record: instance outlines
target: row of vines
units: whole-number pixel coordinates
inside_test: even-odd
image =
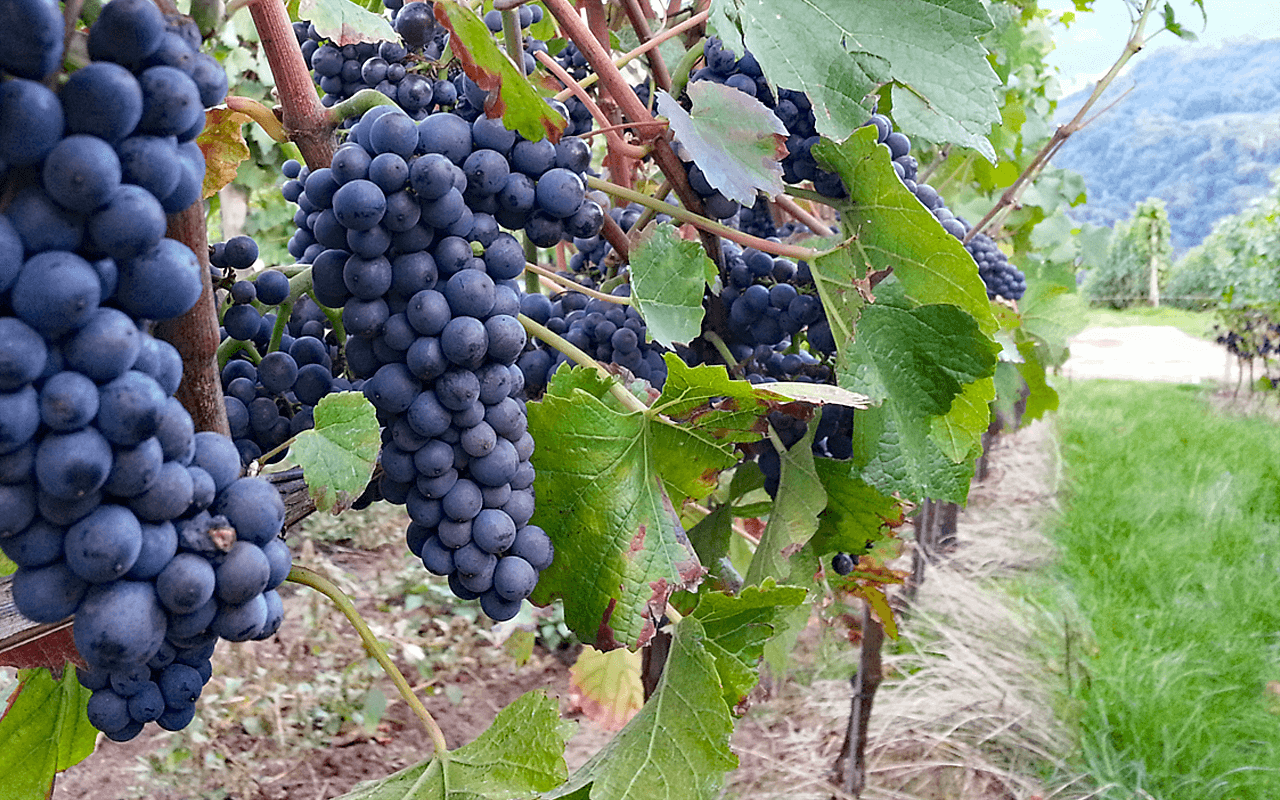
[[[172,731],[186,726],[217,641],[271,637],[287,612],[274,589],[286,578],[333,598],[429,732],[435,751],[419,765],[358,788],[346,797],[714,798],[737,761],[728,740],[762,669],[784,673],[796,636],[833,595],[862,605],[868,640],[897,631],[887,593],[906,576],[889,565],[903,551],[902,523],[919,502],[963,504],[995,410],[1034,420],[1057,405],[1044,373],[1065,359],[1077,243],[1061,209],[1084,200],[1081,180],[1047,165],[1064,140],[1085,123],[1104,87],[1155,32],[1183,34],[1170,4],[1132,3],[1133,27],[1114,67],[1069,124],[1053,128],[1052,24],[1068,24],[1031,0],[712,0],[708,2],[293,0],[214,1],[9,2],[35,26],[0,29],[0,161],[0,263],[20,277],[3,288],[0,323],[28,327],[88,385],[93,412],[48,413],[25,432],[0,419],[0,544],[18,567],[0,603],[0,663],[23,668],[0,726],[0,795],[38,798],[106,737],[126,741],[152,722]],[[338,587],[288,561],[288,527],[315,511],[354,514],[377,499],[407,508],[407,547],[459,597],[504,621],[529,603],[562,603],[565,625],[597,650],[649,648],[646,704],[601,752],[570,776],[564,763],[567,726],[553,698],[536,691],[508,706],[476,741],[455,750]],[[150,421],[121,399],[162,369],[102,347],[75,357],[86,321],[67,317],[36,269],[54,259],[67,274],[99,275],[91,292],[121,337],[182,358],[181,383],[171,369]],[[138,117],[113,134],[72,99],[112,70],[144,86]],[[45,362],[3,372],[5,409],[57,392]],[[174,547],[89,554],[135,517],[140,531],[176,527]],[[109,434],[97,478],[61,442]],[[75,122],[40,149],[40,102],[60,103]],[[116,240],[155,208],[166,212],[143,247]],[[165,148],[181,165],[168,177],[124,146]],[[114,184],[91,199],[67,174],[100,176],[116,160]],[[207,113],[170,101],[187,72]],[[149,437],[168,484],[139,477]],[[844,788],[863,789],[857,734]],[[859,689],[861,723],[870,712],[874,684]],[[155,44],[138,44],[155,18]]]

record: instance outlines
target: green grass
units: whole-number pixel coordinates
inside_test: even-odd
[[[1060,430],[1066,482],[1063,511],[1053,535],[1062,552],[1061,567],[1086,626],[1083,646],[1077,641],[1072,712],[1079,724],[1084,766],[1106,790],[1098,797],[1212,800],[1273,800],[1280,797],[1280,697],[1273,691],[1280,678],[1280,427],[1263,420],[1230,416],[1213,411],[1203,398],[1187,387],[1079,381],[1063,390]]]
[[[1076,293],[1068,296],[1068,302],[1076,304],[1078,313],[1085,318],[1087,327],[1123,327],[1143,325],[1162,326],[1173,326],[1194,337],[1213,340],[1212,328],[1217,319],[1214,312],[1196,312],[1164,306],[1157,308],[1145,306],[1136,306],[1123,310],[1101,307],[1089,306],[1082,294]]]

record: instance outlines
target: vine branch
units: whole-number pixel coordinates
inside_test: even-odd
[[[422,723],[431,738],[436,759],[443,762],[448,760],[448,749],[443,732],[436,721],[414,693],[408,681],[395,665],[368,625],[361,616],[350,598],[334,583],[319,573],[301,566],[294,566],[287,577],[288,581],[307,586],[325,595],[346,618],[356,630],[366,650],[379,664],[391,679],[402,697]]]
[[[1088,113],[1098,101],[1123,68],[1145,45],[1145,26],[1156,5],[1156,0],[1145,0],[1143,9],[1131,23],[1131,32],[1120,55],[1105,75],[1097,81],[1090,95],[1076,114],[1069,122],[1058,127],[1053,134],[1015,181],[1003,194],[994,207],[966,233],[963,242],[967,243],[975,236],[989,226],[993,219],[1004,210],[1013,208],[1029,184],[1040,175],[1044,168],[1069,137],[1086,125]]]
[[[586,176],[588,187],[598,189],[616,197],[643,205],[692,225],[707,233],[720,236],[748,247],[780,256],[799,259],[811,259],[822,254],[818,251],[808,248],[776,242],[749,235],[716,221],[677,206],[659,200],[593,176]]]

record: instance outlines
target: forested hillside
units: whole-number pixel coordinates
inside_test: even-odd
[[[1176,255],[1201,242],[1219,218],[1239,212],[1249,201],[1266,193],[1280,161],[1280,40],[1239,42],[1219,47],[1189,45],[1147,54],[1111,87],[1101,106],[1105,106],[1128,92],[1115,106],[1067,142],[1055,163],[1082,173],[1088,186],[1088,203],[1070,211],[1077,220],[1107,226],[1128,217],[1137,203],[1154,196],[1166,201]],[[1086,96],[1082,93],[1059,104],[1060,115],[1074,114]]]

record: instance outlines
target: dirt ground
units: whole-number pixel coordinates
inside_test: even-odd
[[[996,441],[988,480],[975,486],[959,521],[957,550],[941,563],[932,565],[905,621],[902,640],[886,651],[886,680],[877,696],[870,738],[871,770],[865,798],[980,800],[1029,800],[1083,796],[1060,758],[1071,746],[1050,712],[1054,687],[1036,656],[1055,627],[999,588],[1002,582],[1043,565],[1052,553],[1039,524],[1056,507],[1050,425],[1039,423]],[[324,800],[427,757],[431,744],[403,704],[393,700],[374,735],[346,732],[300,756],[268,733],[253,737],[231,721],[222,731],[205,730],[195,739],[151,730],[126,745],[102,740],[96,753],[58,779],[52,800],[179,800],[196,796],[213,800]],[[848,679],[817,679],[812,675],[769,681],[736,731],[733,744],[742,766],[729,776],[726,798],[817,800],[848,798],[829,783],[847,723],[850,697]],[[1093,328],[1076,337],[1063,377],[1070,380],[1096,377],[1191,382],[1224,380],[1225,351],[1169,328]],[[536,651],[530,664],[516,669],[507,658],[480,657],[447,677],[455,693],[423,698],[455,747],[472,740],[488,726],[496,712],[529,689],[543,688],[561,700],[563,714],[570,718],[567,665],[550,654]],[[306,625],[288,621],[277,641],[251,644],[251,662],[306,667]],[[571,770],[586,761],[612,734],[581,718],[566,756]],[[217,767],[203,783],[188,770],[158,770],[176,742]],[[800,644],[816,657],[835,640],[857,634],[837,625],[807,631]]]

